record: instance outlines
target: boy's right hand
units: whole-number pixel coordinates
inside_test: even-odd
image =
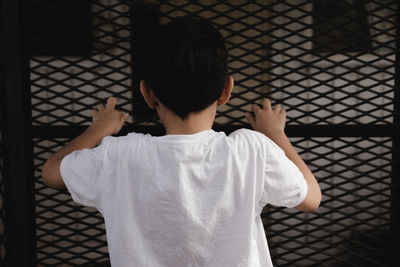
[[[115,134],[119,132],[129,115],[128,113],[125,113],[115,109],[116,101],[115,97],[108,97],[106,105],[100,104],[97,111],[96,109],[92,110],[92,118],[93,122],[91,126],[92,127],[96,128],[102,132],[103,132],[105,136]]]
[[[284,134],[284,130],[286,121],[286,111],[282,108],[280,104],[276,104],[273,108],[269,99],[265,98],[262,102],[262,109],[256,104],[252,105],[252,110],[253,114],[248,112],[245,115],[253,129],[260,132],[264,134],[272,139],[283,134]]]

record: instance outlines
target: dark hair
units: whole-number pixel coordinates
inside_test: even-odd
[[[212,24],[206,21],[189,17],[180,17],[161,27],[156,33],[151,45],[147,59],[145,75],[145,79],[159,100],[166,106],[180,117],[184,119],[189,113],[203,110],[214,102],[221,96],[227,76],[227,53],[224,38]]]

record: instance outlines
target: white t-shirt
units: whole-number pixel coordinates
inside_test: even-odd
[[[65,157],[61,164],[61,174],[73,200],[83,205],[96,207],[104,217],[111,263],[114,267],[148,266],[152,267],[165,266],[177,267],[200,266],[213,266],[217,267],[232,266],[272,266],[266,238],[260,215],[263,207],[268,203],[279,206],[295,207],[303,201],[307,193],[307,185],[303,176],[297,167],[288,159],[280,148],[264,135],[254,131],[243,129],[226,136],[223,132],[208,130],[191,135],[170,135],[159,137],[134,133],[121,137],[106,137],[98,147],[76,151]]]

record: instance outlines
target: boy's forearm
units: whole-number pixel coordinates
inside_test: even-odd
[[[308,167],[302,159],[295,150],[287,136],[283,133],[282,134],[271,136],[267,136],[272,140],[284,151],[286,155],[299,169],[303,174],[304,176],[313,177],[314,177],[312,173]]]
[[[284,151],[286,155],[299,169],[303,175],[308,185],[308,191],[306,197],[300,205],[295,208],[304,211],[313,211],[319,206],[321,199],[321,190],[314,176],[308,167],[295,150],[286,135],[284,131],[286,120],[286,111],[278,104],[272,107],[270,99],[264,98],[262,104],[262,109],[257,105],[252,105],[252,114],[248,112],[245,114],[253,129],[262,133],[269,137],[272,140]]]
[[[99,144],[103,138],[109,134],[101,127],[97,127],[93,124],[84,131],[84,132],[75,138],[73,140],[57,151],[47,160],[42,169],[42,176],[45,183],[52,187],[60,189],[66,188],[62,179],[60,171],[60,167],[62,159],[67,155],[77,150],[88,148],[92,148]]]
[[[307,183],[309,192],[313,192],[309,197],[315,200],[311,202],[315,203],[314,207],[306,207],[302,210],[310,211],[315,210],[318,206],[321,200],[321,193],[319,185],[316,179],[306,164],[300,156],[295,150],[287,136],[283,133],[268,137],[275,142],[285,153],[288,158],[297,166],[303,175]]]
[[[105,130],[100,127],[96,127],[96,125],[92,124],[92,125],[88,127],[85,131],[63,147],[58,150],[53,156],[49,158],[49,160],[53,158],[62,158],[67,155],[73,152],[74,151],[83,149],[88,148],[92,148],[99,144],[104,137],[110,135],[104,131]]]

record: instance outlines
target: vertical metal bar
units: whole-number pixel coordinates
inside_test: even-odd
[[[394,237],[394,243],[400,241],[400,132],[397,132],[393,139],[392,146],[393,144],[392,153],[392,170],[391,193],[391,229]],[[393,122],[396,127],[400,127],[400,12],[399,14],[400,6],[400,1],[397,1],[397,12],[396,45],[395,73],[394,96],[394,115]],[[397,252],[393,251],[392,255],[398,255]],[[395,249],[396,246],[391,246]]]
[[[24,43],[23,27],[21,21],[24,1],[2,0],[1,5],[0,23],[1,53],[1,65],[4,75],[4,89],[1,93],[3,113],[5,151],[4,160],[4,169],[5,175],[4,179],[7,240],[7,261],[9,266],[25,266],[30,267],[35,266],[35,218],[34,213],[35,209],[34,194],[33,161],[31,130],[30,96],[29,81],[29,64]]]
[[[5,224],[4,201],[4,192],[3,188],[4,178],[4,172],[3,163],[4,151],[3,132],[4,132],[3,125],[4,127],[3,119],[4,115],[3,114],[3,98],[1,93],[0,96],[0,226],[1,230],[0,235],[0,266],[6,266],[5,256],[6,250],[5,252],[6,232]],[[0,92],[3,92],[4,88],[4,83],[3,70],[4,69],[0,68]],[[2,46],[0,41],[0,51],[3,51]]]

